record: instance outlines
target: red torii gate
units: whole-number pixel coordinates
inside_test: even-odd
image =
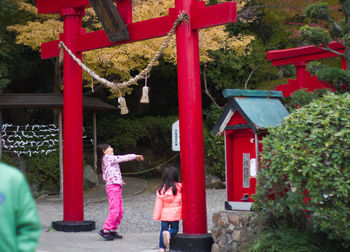
[[[287,84],[276,86],[276,90],[282,91],[284,96],[289,96],[295,91],[301,89],[308,89],[310,92],[316,89],[329,88],[323,84],[318,80],[316,76],[311,76],[309,72],[306,69],[306,64],[310,61],[327,58],[334,57],[340,57],[333,52],[328,51],[315,46],[306,46],[303,47],[288,49],[268,51],[266,54],[267,56],[267,60],[270,60],[274,66],[285,65],[290,64],[294,64],[297,73],[296,80],[289,79]],[[343,53],[345,49],[343,45],[337,42],[331,42],[329,45],[330,48],[338,52]],[[343,69],[346,69],[346,63],[343,57],[341,57],[341,64]]]
[[[205,185],[202,113],[200,73],[199,60],[198,29],[229,23],[236,21],[236,2],[227,2],[206,7],[204,2],[193,0],[175,0],[175,8],[169,9],[169,15],[135,23],[132,22],[132,0],[117,0],[117,9],[129,32],[130,40],[113,43],[109,41],[104,30],[88,33],[80,27],[86,7],[90,6],[89,0],[37,0],[38,13],[60,13],[64,22],[64,31],[59,40],[43,43],[41,47],[41,55],[42,59],[57,57],[59,53],[58,42],[63,41],[80,60],[83,52],[90,50],[164,36],[169,32],[178,15],[183,11],[189,15],[189,22],[179,24],[176,31],[179,109],[179,114],[181,138],[181,171],[183,186],[183,230],[185,234],[207,234],[207,228]],[[84,218],[83,207],[83,176],[82,121],[82,70],[74,60],[65,51],[64,64],[64,206],[63,221],[68,223],[83,222]]]

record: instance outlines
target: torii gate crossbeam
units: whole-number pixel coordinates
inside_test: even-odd
[[[179,24],[176,33],[178,81],[179,115],[181,138],[181,171],[183,186],[183,230],[185,234],[207,234],[207,229],[203,137],[201,90],[199,60],[198,29],[229,23],[236,22],[236,2],[230,2],[209,6],[205,6],[204,2],[193,0],[175,0],[175,9],[170,9],[168,16],[132,23],[131,6],[131,0],[117,0],[117,9],[126,25],[130,36],[130,40],[118,43],[127,43],[166,35],[175,20],[177,15],[184,11],[189,15],[189,22]],[[64,221],[71,222],[83,222],[83,188],[82,183],[83,179],[82,148],[82,70],[65,51],[64,64],[64,197]],[[60,35],[60,39],[70,48],[75,55],[81,58],[82,52],[119,44],[109,42],[107,36],[104,31],[97,31],[86,34],[81,27],[81,19],[84,14],[84,10],[90,3],[86,0],[37,0],[37,4],[39,13],[60,13],[64,21],[64,34]],[[56,57],[59,53],[58,41],[53,41],[42,44],[42,58]]]

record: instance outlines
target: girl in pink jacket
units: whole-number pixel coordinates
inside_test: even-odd
[[[154,208],[153,219],[156,220],[161,220],[161,229],[160,234],[159,245],[160,251],[165,251],[166,247],[169,246],[171,237],[178,232],[179,226],[179,222],[182,218],[182,206],[181,202],[182,198],[181,193],[181,183],[179,183],[178,178],[176,167],[166,167],[163,173],[161,180],[162,182],[157,191],[157,195]]]
[[[102,169],[103,177],[106,187],[106,193],[108,197],[109,205],[109,213],[102,229],[98,233],[101,237],[107,240],[121,239],[123,237],[117,233],[117,229],[121,221],[124,212],[122,198],[122,188],[125,184],[120,171],[119,163],[134,160],[143,161],[144,159],[142,155],[131,154],[123,155],[114,155],[114,150],[110,145],[106,144],[99,144],[97,155],[98,153],[97,165]]]

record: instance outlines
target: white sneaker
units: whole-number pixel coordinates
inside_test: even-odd
[[[163,242],[166,247],[168,247],[170,243],[170,232],[168,231],[163,231],[162,236],[163,234]]]
[[[167,251],[163,248],[160,248],[159,250],[160,252],[164,252]]]

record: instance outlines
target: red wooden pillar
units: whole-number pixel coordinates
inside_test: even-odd
[[[341,68],[344,70],[348,69],[347,68],[347,66],[346,61],[344,57],[341,57]]]
[[[117,1],[117,5],[116,7],[119,13],[125,24],[131,24],[132,22],[132,0],[119,0]]]
[[[304,61],[302,61],[294,64],[296,68],[296,76],[298,88],[297,86],[296,90],[304,88],[307,88],[308,86],[306,82],[307,77],[306,62]]]
[[[63,118],[64,140],[63,158],[64,164],[64,197],[63,202],[64,206],[63,221],[84,221],[83,202],[83,152],[82,129],[83,125],[82,120],[82,69],[65,50],[64,55],[64,109]],[[80,33],[82,16],[84,13],[84,9],[65,8],[60,12],[64,22],[64,43],[71,49],[73,53],[77,51],[77,44]],[[81,53],[75,53],[76,56],[81,59]]]
[[[179,24],[176,32],[177,50],[178,88],[179,110],[179,119],[181,139],[180,143],[181,163],[181,179],[183,183],[183,232],[187,234],[207,234],[207,228],[205,182],[204,159],[202,109],[199,56],[198,31],[191,28],[191,5],[195,4],[196,0],[175,0],[175,8],[177,15],[183,11],[189,14],[189,22]]]

